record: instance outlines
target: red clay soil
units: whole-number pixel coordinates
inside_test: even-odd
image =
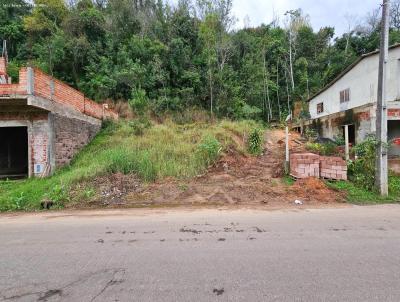
[[[142,184],[134,175],[126,175],[118,174],[97,179],[95,185],[102,193],[90,204],[94,206],[118,206],[135,207],[139,206],[188,205],[262,205],[268,208],[275,208],[300,207],[293,203],[297,199],[303,202],[304,206],[321,207],[328,205],[336,205],[344,201],[343,194],[328,188],[323,181],[316,179],[297,180],[294,185],[289,185],[283,180],[284,146],[284,130],[271,130],[266,132],[264,150],[263,154],[257,157],[245,156],[233,151],[226,154],[205,174],[186,181],[168,180],[147,185]],[[290,144],[292,150],[301,151],[303,147],[297,134],[292,132]]]

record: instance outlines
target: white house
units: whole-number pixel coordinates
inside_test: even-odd
[[[351,143],[359,143],[369,134],[375,133],[376,107],[378,79],[379,51],[375,51],[362,56],[325,87],[320,91],[309,99],[309,110],[311,118],[306,124],[315,126],[322,137],[333,138],[343,133],[343,125],[349,125],[349,139]],[[388,139],[392,140],[400,137],[400,44],[390,46],[387,67],[387,90],[386,97],[388,117]],[[390,157],[400,156],[400,146],[397,139],[391,146],[389,152]]]

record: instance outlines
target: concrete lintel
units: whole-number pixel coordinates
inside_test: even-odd
[[[20,95],[22,94],[13,94],[11,95],[1,95],[0,98],[0,102],[4,101],[17,100],[28,99],[28,95],[24,94]]]
[[[0,120],[0,127],[28,127],[30,126],[30,122],[26,120]]]
[[[400,101],[395,101],[397,102],[388,102],[387,104],[387,108],[390,109],[400,109]]]
[[[98,119],[88,116],[72,108],[37,96],[28,96],[28,105],[40,108],[50,112],[58,114],[66,117],[80,120],[96,125],[101,125],[102,121]]]

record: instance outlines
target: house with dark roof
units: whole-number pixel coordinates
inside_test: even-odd
[[[376,133],[376,113],[378,78],[379,51],[375,51],[362,56],[347,68],[330,83],[308,100],[309,106],[310,119],[305,124],[309,126],[314,125],[320,136],[333,139],[337,136],[343,135],[344,125],[349,125],[349,139],[350,143],[355,144],[364,140],[367,135]],[[386,98],[388,126],[388,138],[391,142],[389,150],[389,158],[393,159],[400,157],[400,44],[390,46],[387,67]]]

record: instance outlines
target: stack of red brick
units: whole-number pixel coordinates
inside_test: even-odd
[[[320,156],[316,154],[310,153],[295,153],[290,155],[290,175],[297,178],[305,178],[309,177],[324,178],[339,180],[347,180],[347,166],[346,161],[339,157]]]
[[[339,157],[320,156],[320,177],[323,178],[333,179],[340,180],[347,180],[347,166],[346,161]]]
[[[319,178],[319,155],[311,153],[303,153],[299,154],[291,154],[290,159],[290,169],[291,175],[297,178],[315,177]]]

